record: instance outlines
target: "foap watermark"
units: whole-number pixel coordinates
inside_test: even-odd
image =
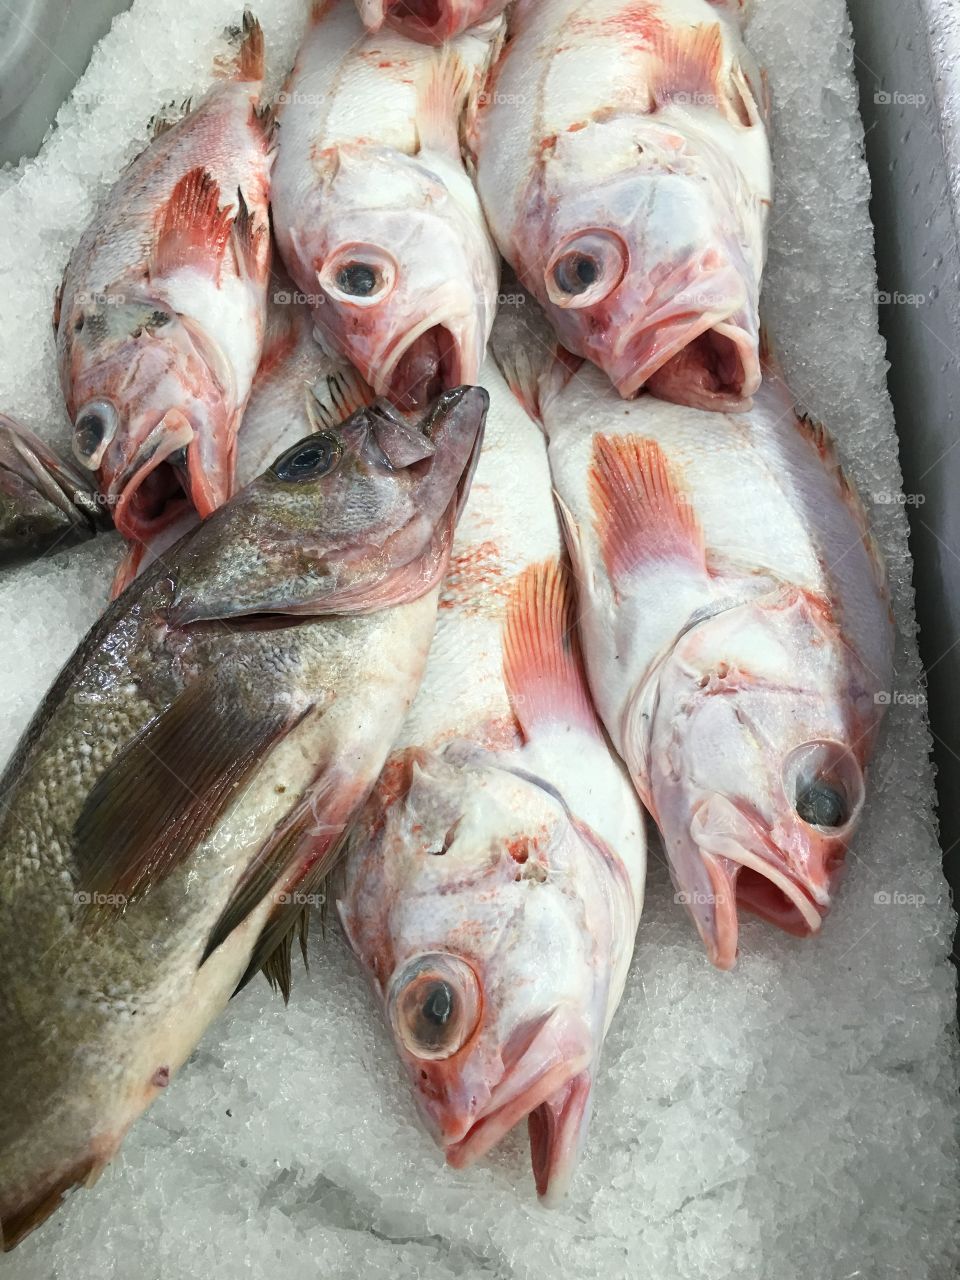
[[[78,291],[75,296],[76,302],[85,307],[124,306],[127,302],[127,297],[124,293],[110,291],[106,292]]]
[[[74,901],[77,906],[96,906],[125,907],[128,903],[128,899],[125,895],[117,893],[105,893],[97,891],[89,892],[81,891],[74,894]]]
[[[478,104],[484,106],[498,106],[519,107],[525,105],[527,101],[526,95],[514,93],[504,93],[498,90],[493,90],[492,92],[482,91],[478,94]]]
[[[326,298],[323,293],[308,293],[298,290],[279,290],[273,296],[273,300],[278,305],[306,305],[311,307],[325,304]]]
[[[326,96],[319,94],[305,93],[297,89],[290,91],[281,89],[276,98],[276,103],[283,105],[301,105],[309,107],[317,107],[323,104]]]
[[[916,907],[925,905],[926,901],[925,895],[917,893],[908,893],[901,891],[882,890],[874,894],[874,904],[878,906],[899,906]]]
[[[882,690],[874,695],[875,704],[881,706],[896,706],[927,707],[927,698],[922,692],[910,692],[895,690],[890,691]]]
[[[280,892],[275,895],[275,901],[277,905],[286,906],[293,905],[298,906],[321,907],[326,901],[326,894],[321,892],[315,893],[305,893],[298,891]]]
[[[705,893],[700,891],[679,891],[674,896],[674,902],[680,905],[691,907],[706,906],[722,906],[727,900],[726,896],[722,894]]]
[[[670,101],[675,104],[696,107],[719,108],[724,105],[718,95],[699,91],[688,92],[684,90],[670,94]]]
[[[897,490],[875,491],[871,496],[874,502],[878,505],[890,506],[894,505],[919,507],[924,505],[926,501],[925,493],[907,493]]]
[[[877,290],[874,294],[874,300],[877,306],[896,306],[921,307],[927,304],[928,295],[921,293]]]
[[[874,94],[874,101],[876,105],[885,106],[898,106],[919,107],[925,105],[927,101],[926,95],[922,93],[908,93],[898,90],[877,89]]]

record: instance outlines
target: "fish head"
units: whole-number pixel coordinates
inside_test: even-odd
[[[353,948],[377,991],[424,1122],[454,1167],[466,1167],[490,1151],[520,1120],[527,1119],[534,1175],[540,1197],[552,1204],[563,1198],[588,1126],[592,1083],[609,1014],[623,986],[616,956],[630,954],[633,942],[619,936],[618,889],[611,893],[605,857],[549,785],[499,764],[478,750],[451,744],[443,753],[414,751],[393,758],[374,798],[374,818],[363,826],[345,865],[345,888],[338,898],[340,915]]]
[[[445,179],[420,159],[385,150],[365,148],[362,158],[341,151],[331,159],[323,196],[323,214],[312,230],[308,256],[321,294],[314,313],[318,341],[349,359],[378,393],[407,411],[424,407],[439,392],[477,379],[493,317],[497,284],[496,259],[479,215],[472,219]],[[451,176],[450,182],[468,183],[463,173]]]
[[[68,408],[74,423],[73,454],[84,468],[97,473],[99,486],[110,506],[117,529],[130,540],[147,542],[192,507],[204,518],[226,501],[232,491],[235,442],[230,407],[235,397],[230,366],[213,341],[199,327],[172,311],[166,303],[145,295],[115,293],[77,303],[67,321],[70,336],[61,344],[65,386],[69,387]]]
[[[544,303],[563,346],[601,366],[624,398],[645,387],[661,398],[705,409],[743,408],[760,385],[758,300],[759,266],[744,247],[745,233],[735,204],[731,207],[713,182],[705,181],[700,163],[684,152],[682,136],[654,126],[645,132],[641,156],[594,185],[581,183],[554,201],[534,201],[532,208],[548,210],[545,227],[534,216],[527,223],[528,242],[523,245],[523,278]],[[591,126],[573,138],[591,139]],[[573,144],[562,138],[558,152]],[[595,146],[606,145],[606,136],[596,138]]]
[[[339,425],[326,425],[284,451],[270,467],[194,533],[177,558],[177,590],[170,617],[182,624],[204,617],[229,618],[263,611],[263,601],[269,600],[271,613],[312,616],[318,613],[367,612],[421,597],[438,582],[446,565],[455,524],[465,501],[479,449],[489,396],[479,387],[462,387],[441,394],[418,422],[410,423],[384,400],[359,409]]]
[[[775,600],[768,597],[704,621],[688,630],[661,674],[648,761],[652,808],[662,832],[679,899],[687,905],[714,963],[725,969],[735,963],[740,906],[798,937],[817,933],[831,905],[844,859],[864,805],[866,764],[879,721],[878,682],[862,665],[843,636],[826,600],[797,590],[784,590]]]

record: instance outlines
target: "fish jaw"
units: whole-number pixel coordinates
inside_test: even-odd
[[[179,515],[184,503],[182,479],[169,459],[188,449],[195,439],[195,432],[188,419],[180,411],[172,410],[165,414],[145,438],[128,462],[116,469],[109,465],[102,468],[101,477],[108,501],[113,508],[114,522],[119,532],[130,541],[146,543]],[[198,494],[207,514],[212,510],[204,492],[198,489]],[[183,497],[178,501],[175,496],[179,491]]]
[[[595,1054],[592,1033],[583,1018],[571,1009],[558,1007],[541,1022],[527,1048],[516,1061],[510,1062],[479,1115],[471,1111],[464,1098],[448,1094],[442,1108],[433,1108],[427,1119],[445,1150],[446,1160],[453,1168],[466,1169],[487,1154],[523,1119],[527,1116],[533,1168],[539,1197],[547,1203],[555,1203],[564,1197],[588,1128],[592,1065]]]

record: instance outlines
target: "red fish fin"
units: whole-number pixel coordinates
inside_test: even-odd
[[[111,600],[118,598],[135,579],[139,571],[147,551],[147,545],[142,542],[132,542],[127,544],[124,555],[115,572],[111,587]]]
[[[309,418],[316,431],[338,426],[359,409],[369,406],[376,398],[375,393],[352,366],[345,366],[334,373],[318,379],[307,391],[307,410]]]
[[[472,73],[454,49],[446,48],[430,60],[418,93],[416,112],[416,123],[420,149],[460,157],[459,122],[468,93]]]
[[[238,274],[253,279],[260,279],[269,267],[270,250],[269,225],[265,217],[262,221],[248,206],[241,188],[237,188],[238,208],[232,224],[231,233]]]
[[[506,687],[515,715],[526,738],[531,738],[540,724],[576,724],[594,731],[598,730],[584,675],[576,631],[574,591],[569,573],[558,560],[552,559],[528,567],[514,582],[503,630],[503,670]]]
[[[74,827],[72,845],[78,873],[76,888],[96,911],[96,894],[114,895],[121,911],[183,863],[211,829],[263,756],[298,720],[283,702],[266,693],[257,706],[222,667],[193,683],[118,753],[92,788]]]
[[[721,98],[719,81],[722,58],[722,27],[714,22],[695,26],[665,26],[651,37],[650,52],[655,64],[652,68],[649,88],[652,111],[670,102],[707,106],[720,104]]]
[[[703,537],[693,507],[682,492],[657,441],[637,436],[609,437],[599,434],[595,436],[588,481],[596,528],[608,572],[614,582],[646,562],[672,559],[685,560],[706,568]]]
[[[233,47],[228,55],[215,59],[214,69],[221,76],[243,82],[256,82],[262,80],[264,75],[264,40],[262,28],[250,9],[244,9],[241,27],[228,27],[225,34]]]
[[[155,244],[148,266],[150,276],[169,275],[187,266],[215,275],[219,272],[219,263],[230,235],[234,215],[230,209],[220,209],[220,191],[217,181],[201,166],[187,172],[177,183],[159,214]]]

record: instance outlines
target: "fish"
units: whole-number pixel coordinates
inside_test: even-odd
[[[52,552],[74,546],[111,527],[112,523],[94,488],[83,474],[59,457],[34,434],[6,415],[0,413],[0,569],[11,567]]]
[[[389,30],[367,36],[351,0],[325,0],[315,5],[293,69],[279,100],[279,147],[273,178],[272,212],[278,248],[289,272],[313,309],[317,340],[333,355],[350,361],[376,392],[402,409],[415,410],[444,388],[476,381],[496,307],[499,261],[461,156],[458,118],[472,109],[496,41],[491,32],[465,34],[442,51],[416,44]]]
[[[481,373],[492,402],[471,499],[457,533],[424,682],[383,774],[353,831],[336,886],[330,887],[347,937],[379,1001],[427,1128],[456,1169],[474,1164],[526,1117],[535,1185],[542,1202],[555,1206],[567,1193],[586,1135],[603,1040],[623,991],[643,902],[646,851],[643,813],[629,778],[604,737],[590,703],[574,632],[574,597],[552,501],[544,442],[488,360]]]
[[[451,40],[466,30],[499,16],[507,6],[508,0],[357,0],[357,9],[367,30],[375,34],[385,25],[407,37],[429,45],[439,45]]]
[[[305,390],[298,413],[308,433],[141,575],[90,630],[44,700],[0,780],[0,1031],[5,1060],[0,1086],[0,1239],[8,1250],[57,1208],[68,1188],[95,1180],[131,1125],[169,1082],[231,995],[260,969],[288,997],[294,934],[305,950],[306,918],[351,821],[377,778],[419,684],[434,628],[439,586],[481,438],[487,398],[479,387],[445,392],[415,424],[378,400],[337,423],[336,404]]]
[[[625,399],[644,389],[671,402],[724,412],[747,407],[760,382],[758,303],[772,190],[765,83],[740,39],[745,6],[729,0],[598,0],[587,6],[571,0],[517,0],[510,13],[510,37],[488,80],[467,137],[480,197],[497,245],[526,288],[544,307],[564,348],[602,367]]]
[[[801,938],[818,934],[836,897],[845,857],[864,812],[869,766],[892,687],[895,632],[882,556],[870,531],[869,519],[826,428],[799,412],[770,344],[764,347],[765,378],[750,410],[734,414],[694,410],[645,395],[623,403],[598,369],[545,346],[547,321],[526,294],[494,333],[494,350],[513,389],[547,432],[551,473],[578,586],[580,636],[595,707],[660,832],[680,904],[687,906],[713,964],[726,970],[736,963],[741,909]]]
[[[73,426],[73,451],[80,465],[95,475],[117,528],[132,546],[114,584],[116,594],[131,580],[146,545],[190,506],[203,518],[227,501],[233,491],[236,436],[260,357],[270,256],[269,183],[273,155],[269,120],[261,105],[263,38],[260,26],[246,10],[234,57],[221,78],[176,124],[161,114],[151,143],[125,169],[98,208],[69,259],[54,311],[60,380]]]

